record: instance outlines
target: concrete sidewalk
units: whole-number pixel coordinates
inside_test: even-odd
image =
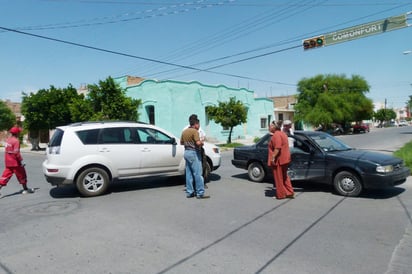
[[[409,224],[406,228],[403,237],[399,242],[392,254],[392,257],[387,270],[385,274],[396,274],[411,273],[412,269],[412,220],[411,214],[406,206],[400,199],[401,203],[404,207],[405,212],[409,219]],[[412,176],[409,176],[404,184],[412,185]]]

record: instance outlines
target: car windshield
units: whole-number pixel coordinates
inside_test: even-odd
[[[327,134],[323,134],[321,135],[314,135],[310,137],[325,151],[341,151],[349,150],[353,149],[336,138]]]

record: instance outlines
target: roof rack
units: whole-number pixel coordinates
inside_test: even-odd
[[[72,123],[67,126],[79,126],[91,124],[97,124],[114,123],[135,123],[144,124],[148,124],[148,123],[140,121],[136,121],[118,120],[103,120],[99,121],[85,121]]]

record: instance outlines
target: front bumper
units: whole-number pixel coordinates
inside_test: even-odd
[[[397,185],[399,185],[405,182],[410,174],[410,169],[406,167],[404,167],[394,172],[386,174],[372,174],[364,175],[363,181],[364,183],[364,187],[368,189],[381,189]]]

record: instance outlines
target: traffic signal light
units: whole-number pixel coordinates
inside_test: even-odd
[[[303,46],[304,50],[311,49],[311,48],[315,48],[324,46],[325,42],[325,37],[323,36],[317,36],[319,37],[315,37],[303,40]]]

